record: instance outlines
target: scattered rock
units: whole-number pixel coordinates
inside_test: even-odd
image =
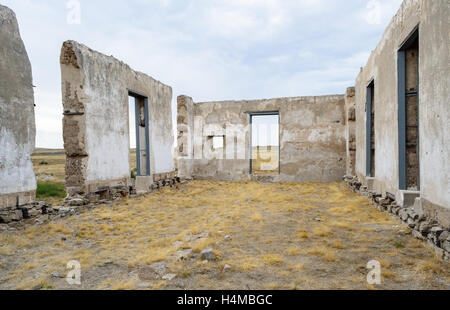
[[[429,222],[422,222],[419,226],[419,232],[423,234],[423,235],[427,235],[430,231],[432,226],[431,226]]]
[[[398,230],[398,234],[404,235],[412,233],[414,237],[427,242],[435,251],[437,256],[442,257],[445,259],[450,259],[450,231],[439,226],[437,221],[430,219],[424,214],[411,207],[400,207],[395,200],[394,196],[389,196],[385,198],[375,192],[369,190],[364,186],[362,184],[356,176],[346,176],[344,179],[355,193],[357,193],[370,199],[374,202],[376,208],[382,211],[386,211],[399,217],[412,230],[399,230],[401,227],[392,227],[396,230]]]
[[[184,249],[186,250],[181,250],[177,251],[176,258],[178,260],[185,260],[190,258],[192,254],[192,249]]]
[[[228,235],[223,238],[227,241],[233,240],[232,239],[231,235]]]
[[[166,270],[169,266],[170,265],[166,262],[158,262],[148,266],[153,269],[157,274],[162,275],[164,274]]]
[[[215,261],[217,258],[213,250],[214,249],[206,249],[201,252],[201,259],[209,261]]]
[[[407,210],[403,210],[405,209],[401,210],[400,209],[399,214],[400,218],[404,221],[407,221],[409,217]]]
[[[443,231],[440,235],[438,239],[439,239],[440,242],[445,242],[445,241],[450,239],[450,231]]]
[[[416,224],[414,220],[412,218],[408,218],[407,223],[410,228],[414,228]]]
[[[167,274],[162,277],[163,280],[172,281],[176,276],[176,274]]]
[[[55,271],[51,273],[51,276],[54,278],[61,278],[61,276],[59,272],[57,271]]]
[[[138,270],[138,275],[140,280],[148,281],[161,279],[161,278],[165,273],[166,269],[168,268],[169,264],[165,262],[159,262],[153,264],[149,266],[144,267]]]
[[[412,233],[415,238],[422,240],[426,240],[426,239],[419,231],[413,230],[413,232]]]
[[[443,249],[448,252],[450,253],[450,240],[447,240],[443,242],[442,245]]]
[[[73,198],[66,202],[67,205],[70,206],[83,206],[87,204],[85,201],[85,199],[79,198]]]
[[[434,234],[439,235],[444,231],[442,227],[436,226],[434,227],[432,227],[430,231],[430,232]]]
[[[208,238],[210,235],[209,231],[204,233],[196,235],[192,235],[190,234],[185,236],[184,239],[185,242],[191,242],[200,239]]]
[[[183,245],[185,243],[181,241],[175,241],[172,245],[176,247],[179,247]]]
[[[317,217],[318,218],[314,218],[314,221],[321,222],[322,222],[322,219]]]
[[[227,264],[227,265],[224,266],[223,271],[226,272],[231,270],[231,266]]]
[[[57,212],[62,214],[65,213],[69,213],[71,209],[68,207],[53,207],[53,209],[57,211]]]

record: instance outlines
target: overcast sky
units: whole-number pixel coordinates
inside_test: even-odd
[[[176,97],[181,94],[189,95],[196,101],[236,99],[252,99],[293,96],[300,96],[344,93],[347,86],[352,86],[361,66],[365,65],[371,50],[375,48],[385,28],[401,4],[401,0],[126,0],[79,0],[81,12],[81,23],[68,23],[68,14],[75,12],[68,9],[66,0],[0,0],[1,4],[9,7],[16,12],[22,36],[32,63],[36,106],[37,147],[62,148],[62,113],[59,58],[62,41],[73,39],[105,54],[114,56],[130,65],[133,69],[144,72],[168,85],[172,86],[174,94],[173,106],[175,111]],[[77,21],[76,15],[70,14],[69,21]]]

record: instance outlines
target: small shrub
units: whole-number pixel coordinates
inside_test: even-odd
[[[183,272],[183,278],[186,278],[190,276],[191,274],[191,272],[186,270],[186,271]]]
[[[405,245],[402,241],[398,240],[396,240],[393,242],[393,246],[396,248],[404,248],[405,246]]]
[[[45,161],[42,161],[38,164],[41,165],[48,165],[49,163]]]
[[[64,185],[61,183],[42,182],[38,182],[37,187],[36,193],[37,199],[52,197],[57,198],[64,198],[66,197],[66,193]]]

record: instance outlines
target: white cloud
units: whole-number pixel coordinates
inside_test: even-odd
[[[68,39],[74,39],[108,55],[113,55],[129,64],[133,69],[144,72],[174,88],[174,111],[177,95],[184,94],[191,96],[197,101],[231,99],[244,99],[340,93],[353,84],[359,69],[367,60],[370,50],[374,49],[385,27],[399,6],[402,0],[380,0],[382,21],[381,25],[368,25],[365,19],[367,1],[353,0],[166,0],[93,1],[81,0],[81,25],[70,25],[66,24],[67,10],[64,0],[3,0],[5,4],[15,10],[32,64],[36,94],[37,145],[43,147],[62,147],[62,111],[60,83],[59,55],[62,42]]]

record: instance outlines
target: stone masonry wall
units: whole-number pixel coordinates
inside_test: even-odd
[[[31,66],[23,41],[20,36],[18,25],[14,12],[5,6],[0,5],[0,223],[12,217],[15,219],[21,216],[21,212],[15,209],[35,200],[36,180],[31,159],[31,155],[35,147],[35,133],[34,96]]]
[[[405,0],[385,31],[381,41],[371,55],[366,65],[361,71],[356,80],[355,94],[356,104],[356,174],[363,184],[373,183],[372,189],[385,197],[389,192],[399,199],[405,194],[399,189],[399,144],[398,135],[399,131],[398,88],[398,50],[418,26],[419,32],[419,90],[419,159],[420,173],[420,204],[417,208],[428,217],[437,221],[445,227],[450,228],[450,134],[450,111],[449,107],[450,89],[448,85],[450,70],[449,64],[450,46],[450,38],[448,34],[450,9],[448,0]],[[375,164],[375,179],[366,180],[366,87],[373,78],[375,87],[375,143],[376,147]]]
[[[78,194],[101,193],[110,188],[127,190],[130,183],[130,175],[129,152],[130,148],[128,99],[129,89],[148,98],[149,104],[150,162],[152,175],[170,174],[175,171],[173,156],[173,144],[174,140],[171,104],[172,96],[172,88],[142,73],[134,71],[126,64],[112,57],[94,51],[83,45],[73,41],[68,41],[63,44],[61,54],[62,92],[64,112],[63,129],[65,150],[67,155],[66,170],[66,184],[69,195],[74,196]],[[146,185],[150,188],[153,177]]]
[[[356,119],[355,108],[355,90],[353,86],[347,89],[345,96],[345,102],[346,124],[346,160],[346,173],[353,176],[357,173],[355,171],[356,155],[356,144],[355,123]]]
[[[345,139],[345,99],[343,95],[332,95],[330,96],[283,98],[262,100],[213,102],[193,103],[191,98],[183,96],[178,98],[178,132],[179,138],[178,153],[183,155],[179,163],[179,175],[184,177],[203,178],[211,178],[225,180],[249,179],[250,165],[250,132],[242,130],[250,124],[250,116],[247,112],[280,111],[280,174],[265,179],[273,181],[289,182],[312,181],[331,181],[340,180],[345,173],[346,144]],[[202,153],[206,147],[205,140],[209,135],[224,136],[224,142],[227,147],[225,156],[221,157],[206,158]],[[186,144],[188,135],[193,145]],[[241,151],[229,146],[241,146]],[[237,156],[238,152],[243,152],[242,156]]]

